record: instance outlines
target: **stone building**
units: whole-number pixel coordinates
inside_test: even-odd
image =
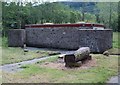
[[[26,25],[26,27],[25,29],[15,30],[10,30],[9,33],[9,46],[23,46],[23,44],[26,44],[28,46],[40,47],[55,48],[62,49],[66,49],[70,50],[77,49],[80,47],[90,47],[91,52],[103,52],[107,50],[108,49],[112,48],[112,30],[110,29],[104,29],[104,25],[96,24],[87,23],[84,23],[80,24],[43,24],[45,25],[37,24],[39,25],[34,24]],[[15,32],[16,30],[16,34]],[[15,36],[12,36],[13,35]]]

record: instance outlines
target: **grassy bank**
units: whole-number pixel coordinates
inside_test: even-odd
[[[2,48],[2,64],[6,64],[19,62],[27,60],[32,60],[30,59],[38,58],[46,56],[48,56],[50,52],[43,51],[39,51],[39,53],[35,53],[38,51],[30,51],[25,53],[22,48],[14,48],[8,47],[10,48]]]
[[[120,37],[120,32],[113,32],[113,48],[119,48],[120,50],[120,38],[119,35]]]
[[[2,50],[2,57],[1,61],[2,63],[0,64],[4,65],[2,64],[7,64],[19,62],[27,60],[32,60],[30,59],[38,58],[42,57],[47,56],[51,53],[55,53],[51,51],[38,51],[40,50],[36,51],[31,51],[29,50],[28,52],[24,52],[24,50],[22,48],[18,47],[8,47],[7,44],[7,38],[3,37],[5,38],[2,38],[2,45],[0,47],[0,53]]]
[[[38,63],[30,65],[23,66],[26,67],[22,72],[15,74],[8,74],[4,73],[3,76],[4,74],[3,80],[4,80],[3,82],[26,83],[105,83],[111,76],[116,75],[117,75],[118,69],[118,56],[112,56],[112,55],[108,57],[104,56],[100,54],[92,54],[93,58],[93,60],[96,60],[95,66],[92,66],[88,68],[82,68],[82,67],[78,69],[75,68],[71,69],[60,69],[48,67],[40,66],[43,64],[47,62],[47,63],[56,61],[56,57],[54,60],[54,58],[49,60],[47,60],[43,62]],[[13,80],[16,79],[16,81]]]

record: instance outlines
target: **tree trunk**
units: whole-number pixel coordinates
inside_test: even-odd
[[[110,13],[109,18],[109,28],[111,28],[111,21],[112,9],[112,2],[110,2],[109,6],[110,4],[110,12],[109,15]]]
[[[90,56],[90,48],[88,47],[81,47],[83,48],[79,48],[76,52],[75,50],[74,56],[75,54],[75,60],[76,62],[86,59]]]
[[[84,21],[85,15],[85,2],[83,2],[82,7],[82,21]]]
[[[88,59],[89,60],[91,60],[91,56],[89,55],[90,53],[90,51],[89,47],[81,47],[83,48],[79,48],[76,52],[75,50],[75,53],[69,54],[65,54],[64,60],[65,64],[65,67],[76,67],[80,66],[80,63],[77,62],[81,61],[82,62]]]
[[[96,22],[99,23],[100,23],[99,14],[94,15],[96,16]]]
[[[65,67],[74,67],[74,66],[76,62],[75,63],[75,58],[74,54],[68,54],[66,55],[65,55],[64,59],[65,63]]]

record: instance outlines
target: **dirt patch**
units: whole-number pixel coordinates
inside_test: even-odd
[[[82,64],[80,67],[70,68],[65,67],[65,64],[63,59],[58,59],[57,61],[51,62],[46,62],[40,65],[42,67],[46,67],[56,69],[62,70],[73,69],[79,69],[77,70],[82,69],[86,69],[97,66],[96,60],[95,59],[89,60],[87,60],[83,63]]]

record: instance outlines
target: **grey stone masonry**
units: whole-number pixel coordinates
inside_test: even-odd
[[[8,32],[8,46],[15,47],[23,47],[25,42],[25,30],[23,29],[10,29]]]
[[[103,52],[107,50],[108,49],[112,48],[112,30],[110,29],[99,30],[87,29],[81,29],[77,27],[55,27],[53,28],[28,28],[24,29],[26,30],[26,43],[28,46],[43,47],[57,48],[66,49],[78,49],[80,47],[90,47],[91,52]]]
[[[79,47],[79,31],[77,29],[79,28],[62,28],[58,27],[60,28],[33,28],[35,29],[31,28],[29,28],[27,29],[26,27],[26,44],[30,46],[43,47],[57,48],[68,49],[78,49]]]
[[[79,32],[80,32],[79,35],[79,46],[82,47],[89,47],[92,53],[93,52],[97,52],[101,53],[111,48],[112,48],[112,39],[113,33],[111,29],[97,30],[90,29],[84,30],[80,29]]]
[[[111,29],[93,30],[95,29],[81,29],[77,27],[54,27],[52,28],[35,28],[17,29],[12,29],[8,31],[8,46],[15,47],[22,47],[25,42],[27,46],[42,47],[65,49],[74,50],[72,49],[77,49],[81,47],[89,47],[91,52],[96,52],[101,53],[111,48],[112,48],[112,39],[113,33]]]

